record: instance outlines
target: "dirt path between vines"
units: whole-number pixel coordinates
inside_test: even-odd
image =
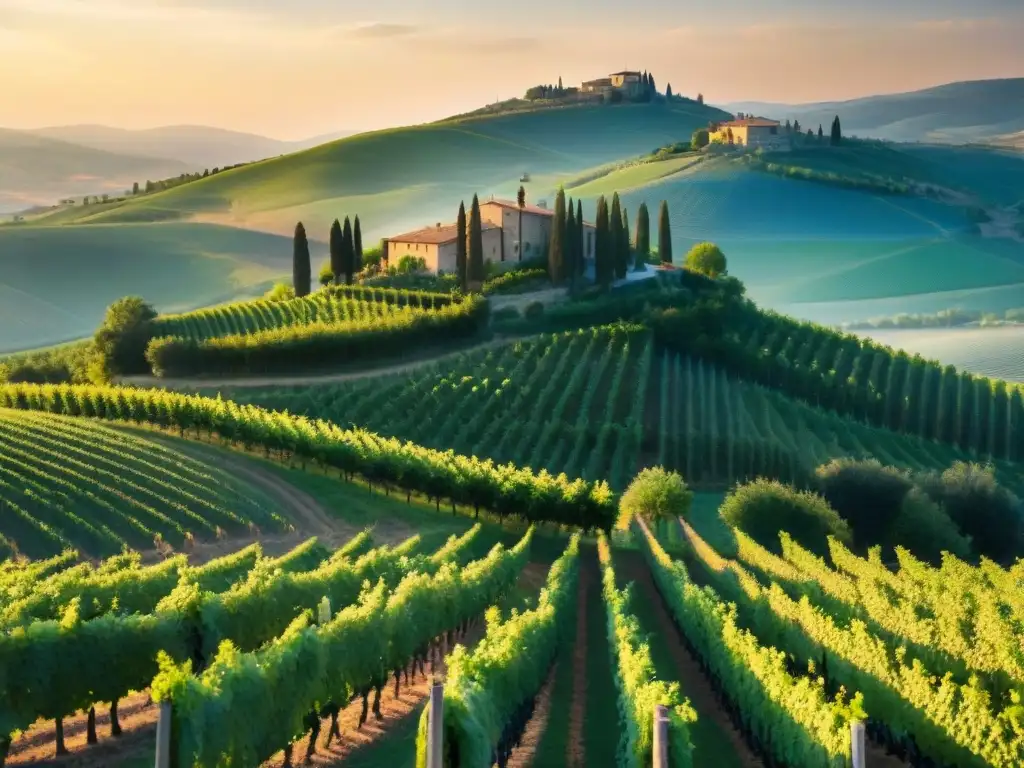
[[[507,763],[507,768],[528,768],[532,765],[546,730],[551,711],[551,699],[558,666],[556,662],[538,693],[534,711],[520,739],[519,745],[515,748]]]
[[[175,390],[201,388],[244,388],[317,385],[346,382],[413,371],[448,359],[502,345],[518,337],[499,336],[477,344],[463,347],[437,355],[419,358],[389,365],[342,372],[288,376],[250,376],[235,378],[164,378],[151,375],[139,375],[120,377],[117,384],[146,388],[165,388]]]
[[[584,730],[587,695],[587,653],[588,647],[587,636],[587,599],[588,591],[595,588],[595,571],[593,561],[595,555],[591,548],[581,553],[576,612],[576,633],[572,653],[573,680],[566,762],[567,768],[581,768],[586,765],[586,755]]]
[[[646,631],[659,634],[664,640],[672,656],[674,670],[683,696],[688,698],[701,719],[711,721],[733,753],[728,764],[752,768],[763,768],[764,762],[756,756],[719,702],[701,666],[680,638],[679,631],[654,583],[650,570],[639,552],[615,552],[614,563],[620,585],[634,581],[635,599],[646,602],[656,618],[656,626],[645,626]],[[695,763],[702,764],[708,757],[701,757],[699,734],[695,733]]]

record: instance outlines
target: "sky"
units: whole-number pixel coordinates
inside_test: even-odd
[[[0,0],[0,126],[10,128],[95,123],[131,128],[181,124],[210,125],[291,140],[344,130],[362,130],[426,122],[522,94],[529,85],[562,80],[567,86],[625,68],[651,70],[659,85],[691,97],[700,91],[712,105],[747,100],[793,103],[840,100],[873,94],[905,91],[960,80],[1024,76],[1024,2],[1017,0],[891,0],[731,0],[727,5],[709,0],[555,0],[489,3],[460,0],[288,0]]]

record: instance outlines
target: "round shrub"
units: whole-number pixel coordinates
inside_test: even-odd
[[[690,250],[685,258],[684,265],[692,271],[714,278],[727,274],[727,264],[725,255],[717,245],[707,242],[695,244]]]
[[[1011,492],[998,484],[992,468],[974,463],[957,462],[940,475],[932,473],[919,477],[919,484],[932,500],[940,504],[962,533],[970,537],[975,552],[1005,564],[1020,555],[1024,546],[1024,511],[1018,498]]]
[[[779,531],[786,531],[793,540],[805,548],[820,555],[828,554],[827,537],[831,536],[848,545],[852,538],[849,526],[820,495],[807,491],[800,491],[774,480],[759,479],[739,486],[728,495],[720,509],[720,516],[727,524],[740,530],[771,551],[780,553]]]
[[[866,460],[839,459],[822,466],[816,470],[818,492],[852,529],[855,544],[860,548],[889,543],[889,530],[901,512],[904,499],[915,484],[907,474],[893,468],[884,466],[874,459]]]
[[[905,547],[919,558],[937,566],[941,564],[942,551],[967,560],[971,554],[970,541],[965,538],[944,509],[933,501],[925,492],[918,488],[912,488],[904,498],[901,509],[889,530],[889,545]]]
[[[668,520],[680,517],[688,517],[694,496],[679,473],[667,471],[661,467],[643,469],[632,481],[620,499],[620,523],[624,525],[634,516],[642,517],[653,521]]]

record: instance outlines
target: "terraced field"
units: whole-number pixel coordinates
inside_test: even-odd
[[[0,409],[0,554],[5,557],[18,553],[41,559],[71,546],[96,557],[116,553],[126,545],[136,549],[153,549],[158,538],[179,549],[186,539],[211,540],[225,534],[248,533],[252,524],[269,533],[286,529],[289,524],[270,497],[252,485],[223,469],[157,442],[121,432],[88,420]]]
[[[718,488],[763,474],[795,481],[832,458],[874,456],[886,464],[912,469],[943,468],[968,455],[950,447],[854,422],[729,376],[703,362],[655,354],[649,334],[623,327],[605,327],[544,336],[467,353],[408,373],[327,385],[226,390],[220,393],[241,402],[364,428],[436,447],[588,479],[604,479],[621,491],[639,468],[657,464],[676,469],[698,487]],[[1002,479],[1014,488],[1022,485],[1019,470],[1000,464]]]

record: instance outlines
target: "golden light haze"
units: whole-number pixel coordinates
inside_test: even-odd
[[[658,8],[616,24],[580,9],[581,26],[561,14],[548,24],[513,19],[487,11],[454,13],[441,1],[436,14],[398,9],[385,18],[367,19],[367,7],[331,14],[325,4],[312,0],[306,13],[225,0],[217,4],[188,4],[183,0],[0,0],[0,125],[11,129],[94,122],[136,129],[169,124],[204,124],[295,140],[344,128],[359,130],[428,121],[521,94],[531,84],[563,81],[571,85],[625,66],[652,70],[661,86],[691,96],[701,91],[710,103],[750,100],[798,103],[910,90],[953,81],[1024,75],[1024,20],[1018,12],[972,18],[857,18],[851,21],[798,17],[728,26],[709,18]]]

